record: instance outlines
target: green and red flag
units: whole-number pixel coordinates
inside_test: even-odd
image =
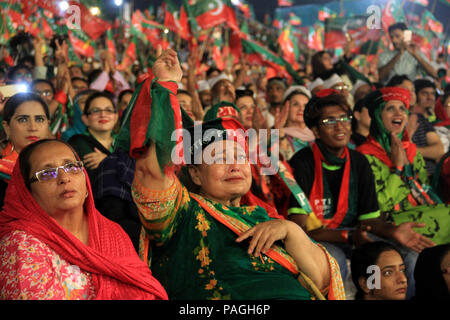
[[[318,13],[318,19],[323,22],[325,22],[326,19],[331,18],[335,18],[337,15],[337,13],[326,7],[321,7],[321,8]]]
[[[355,48],[353,53],[368,54],[376,54],[378,47],[378,42],[381,37],[381,32],[377,29],[367,29],[366,23],[369,15],[359,15],[361,16],[327,18],[325,21],[325,48],[343,48],[348,40],[347,37],[353,39],[355,43]]]
[[[179,8],[176,7],[171,0],[166,0],[168,1],[163,2],[162,7],[164,11],[164,26],[170,30],[180,35],[181,38],[188,40],[190,36],[190,32],[189,27],[187,15],[183,5]]]
[[[192,1],[183,0],[183,4],[188,15],[191,25],[191,29],[194,33],[198,33],[196,25],[201,29],[206,30],[224,23],[228,25],[232,29],[239,30],[239,27],[236,18],[233,6],[230,0],[190,0]]]
[[[324,42],[323,38],[324,34],[324,28],[323,23],[319,22],[318,22],[313,25],[309,27],[308,42],[308,47],[318,51],[320,51],[324,50]]]
[[[406,22],[406,19],[401,6],[398,2],[399,1],[392,0],[388,0],[384,9],[382,12],[381,20],[382,26],[386,34],[388,34],[388,30],[389,26],[397,22]]]
[[[443,24],[435,18],[435,16],[430,12],[431,11],[425,10],[422,17],[422,25],[424,26],[424,30],[428,31],[428,30],[433,32],[437,35],[442,34],[443,30]]]
[[[296,16],[295,13],[291,12],[289,14],[289,23],[294,26],[300,26],[302,22],[300,17]]]
[[[278,0],[278,6],[281,7],[288,7],[293,6],[293,4],[294,0]]]
[[[300,54],[296,39],[295,38],[292,33],[291,27],[289,25],[283,29],[278,38],[278,43],[281,49],[284,58],[287,62],[291,64],[294,69],[298,69],[299,66],[298,63],[299,56]]]
[[[407,0],[410,2],[421,5],[427,7],[429,4],[429,0]]]
[[[223,54],[222,49],[223,45],[222,36],[220,30],[216,30],[213,34],[213,48],[212,52],[213,60],[215,64],[218,69],[223,70],[225,69],[226,65],[225,59],[226,55]]]
[[[136,33],[139,38],[145,43],[148,41],[155,47],[160,44],[163,48],[163,49],[167,49],[168,43],[166,39],[162,35],[161,37],[161,32],[165,29],[163,25],[160,24],[155,21],[150,20],[145,17],[140,10],[137,10],[133,13],[131,21],[132,25],[131,31]]]
[[[96,52],[95,42],[91,39],[80,29],[74,28],[69,29],[69,40],[73,46],[75,51],[79,56],[88,57],[94,57]]]
[[[137,38],[136,34],[133,34],[126,50],[124,53],[121,63],[116,68],[120,71],[126,70],[128,68],[137,60]]]
[[[13,37],[15,33],[15,29],[11,20],[9,16],[6,11],[1,11],[0,14],[0,44],[7,44],[8,40]]]
[[[250,63],[267,67],[271,68],[276,70],[278,75],[286,78],[290,81],[294,80],[293,81],[298,84],[303,84],[303,80],[299,77],[297,73],[294,69],[288,62],[278,55],[273,52],[269,49],[263,45],[257,42],[250,39],[241,38],[241,40],[243,51],[246,55],[247,59]]]
[[[242,12],[247,19],[254,17],[253,9],[252,8],[245,0],[237,0],[237,1],[235,4],[238,9]]]
[[[116,61],[117,57],[117,54],[114,40],[113,36],[112,31],[111,29],[108,29],[106,33],[106,46],[108,51],[112,56],[114,61]]]
[[[95,41],[109,29],[111,28],[110,23],[96,16],[92,15],[89,9],[83,4],[79,2],[71,1],[70,0],[69,5],[77,6],[80,10],[80,22],[82,30],[92,39]],[[67,12],[66,14],[66,18],[70,16],[71,13]]]

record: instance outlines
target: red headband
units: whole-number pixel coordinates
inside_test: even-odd
[[[387,101],[396,100],[402,101],[405,105],[408,110],[410,106],[410,97],[411,95],[409,90],[399,87],[385,87],[379,89],[382,95],[382,99],[387,102]]]

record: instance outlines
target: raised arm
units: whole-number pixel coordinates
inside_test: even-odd
[[[173,184],[173,177],[167,176],[163,174],[158,162],[154,143],[151,143],[144,156],[136,160],[136,165],[135,178],[145,187],[152,190],[166,190]],[[163,51],[159,45],[157,51],[157,59],[154,64],[152,69],[153,73],[161,82],[172,81],[178,82],[181,81],[182,71],[176,52],[170,49]]]

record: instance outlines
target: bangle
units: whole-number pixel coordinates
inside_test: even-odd
[[[349,243],[349,231],[347,230],[342,230],[340,233],[341,237],[345,240],[346,243]]]

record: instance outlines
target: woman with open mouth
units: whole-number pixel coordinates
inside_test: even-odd
[[[109,94],[102,92],[95,92],[89,96],[85,104],[84,113],[81,118],[87,128],[83,134],[77,134],[70,138],[68,142],[72,145],[83,161],[90,179],[94,181],[96,170],[101,162],[113,151],[113,144],[115,137],[113,131],[118,119],[118,113],[112,98]]]
[[[367,140],[357,150],[365,154],[371,166],[375,179],[375,183],[380,209],[386,220],[396,225],[401,225],[407,223],[418,223],[420,227],[415,231],[429,240],[417,243],[412,249],[418,253],[428,246],[427,242],[431,241],[435,244],[450,243],[450,231],[449,208],[444,205],[441,200],[430,187],[424,160],[421,154],[417,150],[416,145],[410,141],[405,130],[407,124],[410,95],[408,90],[398,87],[385,87],[370,93],[367,99],[367,105],[371,119],[370,134]],[[410,285],[408,291],[413,290],[414,286],[410,271],[408,271],[408,281]],[[409,292],[408,297],[413,293]]]

